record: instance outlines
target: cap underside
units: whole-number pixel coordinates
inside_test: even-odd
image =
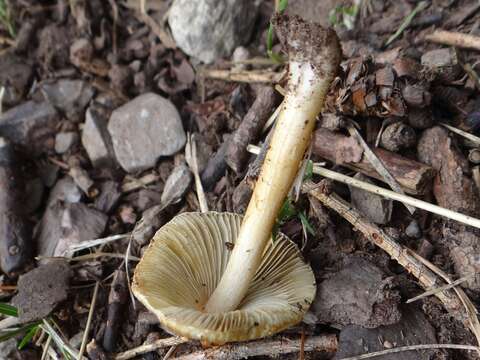
[[[149,310],[156,314],[164,328],[176,335],[199,340],[207,344],[221,344],[234,341],[242,341],[269,336],[300,322],[314,299],[316,288],[314,275],[309,265],[304,262],[296,245],[282,234],[268,244],[264,252],[262,262],[244,300],[239,306],[238,310],[221,313],[206,313],[201,310],[216,287],[225,269],[240,228],[242,218],[239,214],[210,212],[208,213],[184,213],[177,216],[158,231],[136,268],[132,288],[135,295]]]

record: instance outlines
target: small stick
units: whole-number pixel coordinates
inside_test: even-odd
[[[463,137],[472,142],[477,146],[480,146],[480,137],[478,137],[474,135],[462,130],[452,126],[445,123],[440,123],[440,125],[457,134]]]
[[[94,312],[97,299],[98,291],[100,283],[100,282],[97,281],[93,292],[92,299],[87,319],[86,326],[84,332],[80,349],[77,358],[77,360],[79,360],[83,359],[83,355],[85,351],[87,343],[90,328],[93,317]]]
[[[339,360],[359,360],[372,358],[381,356],[391,354],[408,351],[428,350],[437,349],[449,349],[464,350],[479,351],[480,347],[470,345],[452,344],[423,344],[419,345],[415,345],[405,346],[384,350],[346,358],[342,358]]]
[[[126,193],[134,191],[145,187],[145,186],[155,182],[161,178],[157,175],[153,174],[148,174],[138,179],[134,179],[131,181],[122,184],[121,189],[122,193]]]
[[[127,238],[131,235],[128,233],[126,234],[122,234],[114,235],[103,238],[88,240],[82,241],[76,244],[72,244],[69,248],[67,252],[67,254],[72,255],[76,252],[82,250],[83,250],[100,245],[103,245],[111,242],[116,241]]]
[[[143,354],[155,351],[159,349],[168,347],[175,346],[188,342],[189,340],[185,338],[173,337],[168,338],[159,339],[154,342],[150,344],[141,345],[141,346],[128,350],[124,352],[120,353],[113,357],[114,360],[126,360],[131,359]]]
[[[187,143],[185,149],[185,158],[188,165],[193,174],[194,174],[196,190],[201,212],[204,213],[208,212],[208,206],[206,198],[201,179],[199,174],[196,149],[196,144],[195,139],[193,135],[188,134],[187,139]]]
[[[457,47],[467,49],[477,50],[480,51],[480,37],[468,34],[457,32],[448,31],[442,30],[436,30],[431,34],[425,35],[425,40],[436,43]]]
[[[365,156],[369,161],[375,169],[383,178],[388,185],[396,192],[400,194],[405,195],[403,190],[397,181],[390,173],[386,168],[382,161],[380,160],[370,148],[368,144],[364,140],[358,130],[350,123],[347,128],[351,136],[355,138],[357,142],[361,145],[364,151]],[[404,205],[412,215],[415,212],[415,208],[404,203]]]
[[[145,23],[160,40],[162,44],[167,48],[172,49],[176,49],[176,44],[168,32],[160,25],[149,15],[145,12],[146,13],[139,12],[135,12],[137,19]]]
[[[202,77],[212,79],[236,82],[251,83],[276,83],[281,80],[284,75],[284,72],[278,72],[262,70],[256,70],[244,71],[230,70],[208,69],[202,69]]]
[[[301,350],[302,338],[293,340],[287,339],[271,339],[242,343],[231,344],[216,348],[212,348],[176,357],[179,360],[205,360],[209,359],[224,360],[229,360],[242,359],[254,356],[275,356],[280,354],[297,353]],[[331,334],[327,335],[323,335],[310,337],[304,340],[304,351],[315,351],[334,352],[337,350],[338,342],[336,336]]]
[[[314,173],[328,178],[337,181],[380,195],[393,200],[400,201],[407,204],[430,212],[447,218],[452,219],[473,227],[480,228],[480,220],[430,203],[405,195],[400,194],[353,178],[327,169],[320,166],[314,165],[313,173]]]
[[[474,276],[472,275],[468,276],[466,276],[459,279],[449,284],[426,291],[423,293],[419,295],[409,299],[406,302],[407,304],[410,303],[417,301],[421,299],[435,294],[438,292],[446,290],[454,287],[468,280]]]
[[[436,274],[419,259],[420,257],[405,247],[400,245],[380,228],[368,220],[349,204],[334,193],[329,193],[324,189],[320,189],[319,186],[310,181],[304,184],[304,191],[308,193],[328,207],[335,211],[361,232],[366,238],[389,254],[391,258],[395,260],[417,279],[423,288],[428,289],[438,286],[440,282]],[[461,289],[455,288],[437,292],[435,295],[443,304],[446,309],[450,314],[458,319],[474,333],[478,342],[479,337],[478,324],[478,320],[471,308],[471,303]]]
[[[110,290],[108,301],[108,310],[107,323],[103,339],[103,348],[108,352],[114,351],[116,345],[119,326],[124,314],[122,314],[122,310],[128,298],[128,287],[126,284],[126,276],[124,271],[120,270],[115,270],[113,279]]]

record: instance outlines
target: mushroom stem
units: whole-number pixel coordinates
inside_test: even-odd
[[[289,76],[286,96],[277,123],[265,161],[243,220],[241,228],[229,261],[219,283],[205,306],[205,311],[216,313],[236,310],[246,294],[260,264],[265,247],[272,234],[272,230],[278,213],[292,185],[310,141],[316,118],[322,109],[327,92],[339,66],[341,52],[337,36],[333,30],[323,28],[318,25],[305,22],[299,18],[282,15],[274,19],[279,37],[289,53]]]

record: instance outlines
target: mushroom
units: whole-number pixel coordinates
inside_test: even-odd
[[[278,213],[296,177],[313,131],[316,118],[322,109],[328,89],[338,69],[341,56],[339,41],[334,31],[295,17],[279,15],[274,20],[278,35],[289,56],[289,72],[287,92],[260,175],[244,217],[228,213],[181,213],[158,231],[136,268],[132,289],[137,298],[158,317],[165,329],[181,336],[200,340],[205,344],[222,344],[226,342],[247,340],[271,335],[299,322],[314,299],[316,288],[314,275],[309,265],[304,262],[296,245],[281,233],[272,240],[272,230]]]

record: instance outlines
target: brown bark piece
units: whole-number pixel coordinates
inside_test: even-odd
[[[344,154],[350,152],[356,155],[358,154],[358,144],[354,145],[354,143],[349,141],[347,136],[332,132],[326,129],[319,129],[314,132],[312,153],[313,154],[346,167],[362,173],[366,175],[383,181],[383,179],[375,170],[368,160],[361,156],[357,156],[347,160],[346,156],[339,157],[339,154]],[[414,194],[423,194],[430,185],[435,173],[433,169],[429,166],[388,151],[376,148],[372,151],[376,154],[383,163],[387,169],[407,193]],[[352,143],[350,148],[347,143]]]
[[[109,352],[115,351],[118,338],[118,331],[125,314],[122,311],[125,304],[128,299],[128,292],[127,281],[125,272],[121,270],[115,271],[109,295],[108,304],[108,312],[107,323],[103,339],[103,348]]]
[[[264,87],[259,91],[256,99],[245,116],[240,125],[231,138],[227,147],[225,158],[227,164],[231,168],[238,174],[242,172],[249,156],[247,149],[247,145],[256,141],[262,130],[265,124],[278,102],[278,97],[275,91],[272,87]]]
[[[419,141],[418,148],[418,156],[421,161],[433,167],[438,173],[434,183],[434,194],[439,205],[446,208],[478,217],[480,213],[480,198],[475,185],[471,177],[468,162],[448,134],[448,131],[440,127],[434,127],[424,131]]]

